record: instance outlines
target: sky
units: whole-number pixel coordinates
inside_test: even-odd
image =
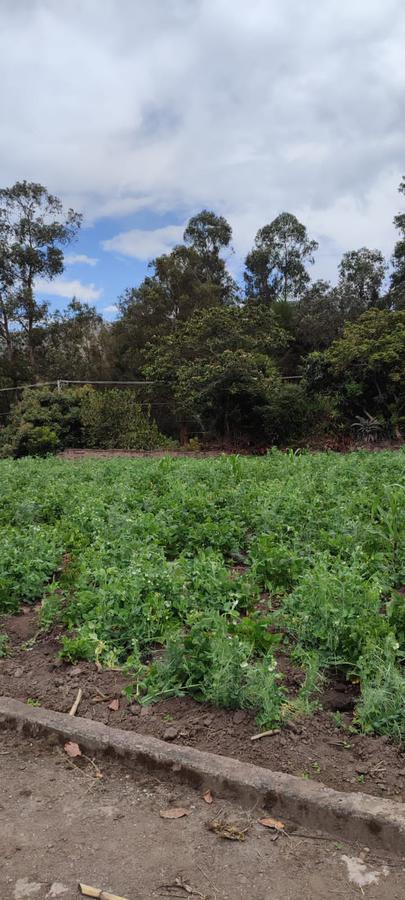
[[[147,270],[147,261],[180,242],[186,220],[204,207],[226,216],[233,228],[232,272],[238,275],[258,229],[284,210],[297,214],[320,245],[311,275],[334,280],[341,253],[366,245],[390,256],[396,236],[391,219],[401,206],[397,189],[405,169],[405,4],[400,0],[149,0],[0,0],[0,167],[2,187],[19,180],[38,181],[85,216],[80,237],[67,253],[65,274],[51,284],[42,282],[37,288],[53,307],[63,307],[73,295],[94,305],[107,318],[114,318],[117,298],[126,287],[138,285]]]

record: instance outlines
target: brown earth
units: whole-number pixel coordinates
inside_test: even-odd
[[[217,446],[205,447],[198,451],[188,451],[183,449],[175,450],[164,450],[146,451],[118,449],[67,449],[58,454],[61,459],[78,460],[88,458],[95,458],[99,459],[121,457],[150,458],[159,458],[167,456],[178,457],[206,458],[235,453],[245,456],[264,456],[271,447],[264,446],[250,447],[227,444],[222,444]],[[373,443],[367,442],[355,442],[347,437],[334,438],[315,437],[300,444],[278,448],[285,451],[293,449],[297,451],[304,449],[315,452],[324,451],[332,451],[345,453],[363,450],[374,452],[385,450],[398,450],[404,447],[404,440],[384,440]]]
[[[405,801],[405,752],[387,738],[354,734],[351,730],[352,711],[355,700],[355,687],[332,675],[320,697],[321,709],[313,715],[293,720],[278,733],[252,742],[251,737],[259,731],[252,715],[247,712],[225,710],[198,703],[190,698],[173,698],[145,707],[127,700],[122,691],[130,681],[121,672],[109,670],[98,671],[94,663],[80,661],[76,666],[63,662],[57,657],[59,646],[57,629],[32,641],[37,630],[35,610],[26,606],[21,615],[2,618],[0,626],[10,637],[11,654],[0,660],[0,693],[26,702],[37,703],[57,711],[68,712],[80,688],[84,691],[79,714],[103,723],[248,761],[275,770],[313,779],[339,790],[363,792]],[[293,667],[285,657],[279,657],[279,663],[290,695],[297,693],[303,674]],[[119,709],[109,709],[110,701],[119,699]]]
[[[120,457],[151,458],[161,458],[166,456],[181,457],[195,457],[204,458],[220,455],[223,451],[218,449],[214,450],[195,451],[173,450],[159,450],[149,451],[117,449],[107,449],[103,450],[95,449],[78,449],[70,448],[59,453],[58,457],[63,459],[78,460],[85,458],[95,458],[99,459]],[[227,451],[232,453],[232,450]]]
[[[0,900],[79,900],[78,881],[132,900],[150,900],[169,897],[199,900],[323,900],[336,897],[349,899],[364,896],[369,900],[401,900],[405,895],[405,860],[345,842],[332,840],[324,834],[286,825],[284,835],[259,825],[261,809],[241,810],[235,805],[215,797],[208,806],[198,792],[136,771],[129,772],[115,760],[68,759],[62,748],[41,740],[19,736],[16,732],[1,732],[0,737],[0,767],[7,776],[0,779]],[[208,827],[216,818],[233,825],[241,832],[246,829],[243,841],[226,840]],[[172,807],[182,807],[188,812],[183,818],[169,820],[161,818],[160,812]]]

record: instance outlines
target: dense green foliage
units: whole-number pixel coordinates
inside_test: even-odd
[[[52,279],[63,272],[64,264],[63,248],[73,240],[81,224],[81,216],[70,209],[65,213],[59,199],[51,194],[40,184],[23,181],[0,190],[0,338],[4,344],[7,361],[12,365],[21,335],[17,332],[21,329],[29,360],[33,362],[38,328],[45,319],[47,310],[46,304],[38,303],[35,298],[35,280],[41,277]]]
[[[389,312],[385,310],[370,309],[355,322],[346,326],[340,339],[332,343],[329,349],[322,353],[317,352],[309,355],[306,362],[306,385],[310,395],[321,396],[328,393],[334,400],[342,421],[365,413],[375,417],[390,436],[405,433],[405,311]]]
[[[140,284],[129,285],[117,301],[118,316],[113,323],[106,323],[96,309],[73,298],[66,309],[52,313],[39,297],[41,277],[50,280],[64,271],[63,249],[76,236],[81,217],[71,210],[64,212],[61,203],[41,185],[22,182],[0,191],[0,389],[0,427],[5,424],[16,395],[6,393],[13,385],[61,379],[145,383],[135,402],[150,404],[160,432],[185,444],[191,437],[203,443],[240,446],[304,443],[314,435],[361,436],[372,419],[374,436],[400,438],[405,433],[405,404],[403,388],[405,273],[405,213],[399,212],[393,219],[399,235],[390,265],[379,250],[362,247],[342,253],[335,284],[323,280],[311,281],[310,272],[318,245],[295,215],[283,211],[258,230],[238,281],[231,275],[232,229],[224,217],[206,209],[191,217],[184,230],[183,242],[149,262],[148,273]],[[59,449],[64,428],[55,404],[55,417],[21,433],[16,414],[12,416],[14,432],[1,441],[23,453],[38,454]],[[141,446],[138,437],[143,435],[143,450],[155,444],[155,438],[137,426],[135,438],[117,434],[106,398],[92,398],[90,419],[94,419],[96,405],[106,424],[86,428],[92,446]],[[111,393],[110,402],[125,411],[130,400]],[[302,384],[290,386],[291,377]],[[398,191],[405,193],[404,180]]]
[[[72,447],[139,449],[148,450],[172,446],[173,442],[161,434],[148,409],[144,410],[131,390],[115,390],[97,391],[88,386],[72,389],[64,388],[59,391],[47,387],[35,390],[26,389],[20,401],[14,405],[8,426],[0,433],[0,455],[19,457],[28,455],[42,456]]]
[[[223,706],[255,709],[260,724],[270,726],[298,710],[309,709],[317,671],[337,667],[362,684],[356,715],[358,727],[405,738],[405,623],[403,597],[398,588],[405,583],[405,453],[298,454],[273,451],[263,458],[222,457],[208,460],[179,459],[86,461],[77,466],[57,459],[0,461],[0,610],[15,611],[21,602],[42,599],[41,620],[44,628],[57,620],[65,625],[62,652],[67,659],[99,659],[103,665],[125,665],[133,676],[133,692],[144,700],[185,693]],[[277,652],[291,652],[308,674],[299,698],[289,698],[275,661]]]
[[[83,431],[83,445],[92,448],[116,448],[142,450],[151,450],[173,446],[173,442],[166,438],[160,433],[155,421],[151,419],[149,410],[144,410],[141,404],[137,401],[133,391],[112,389],[102,391],[98,391],[86,388],[81,404],[81,420]]]

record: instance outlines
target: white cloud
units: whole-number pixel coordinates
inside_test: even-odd
[[[390,251],[394,238],[392,219],[400,204],[396,192],[405,164],[405,69],[402,58],[405,41],[405,6],[402,0],[329,0],[307,4],[294,0],[206,0],[149,0],[149,4],[120,0],[118,16],[116,0],[85,0],[64,4],[41,0],[3,0],[0,39],[0,79],[6,87],[0,97],[2,182],[9,185],[18,178],[41,181],[89,217],[124,215],[143,208],[157,212],[176,210],[176,219],[210,206],[226,215],[234,226],[237,251],[243,255],[251,244],[256,230],[282,210],[303,211],[314,235],[322,238],[333,259],[345,249],[366,244]],[[121,242],[145,254],[146,243],[138,235]]]
[[[98,300],[102,294],[102,289],[96,287],[93,283],[87,284],[83,284],[78,280],[71,280],[57,279],[50,281],[39,278],[36,282],[35,286],[37,293],[58,297],[70,299],[74,297],[83,302],[89,302]]]
[[[90,257],[85,254],[64,254],[64,261],[66,265],[85,264],[83,265],[95,266],[98,262],[98,258]]]
[[[112,304],[103,308],[102,312],[108,316],[113,316],[117,314],[118,312],[118,307],[116,304]]]
[[[122,255],[132,257],[143,260],[149,260],[154,257],[167,252],[176,244],[181,242],[185,226],[170,225],[165,227],[153,230],[134,229],[118,234],[112,238],[102,243],[103,249],[107,251],[114,251]]]

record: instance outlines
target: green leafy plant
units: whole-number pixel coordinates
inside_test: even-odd
[[[293,655],[294,660],[298,661],[305,673],[305,679],[296,696],[286,704],[284,713],[285,719],[291,716],[310,715],[319,707],[319,697],[325,682],[325,678],[321,670],[321,658],[317,651],[306,651],[300,650]]]
[[[7,656],[10,650],[10,645],[9,638],[7,634],[0,634],[0,658],[3,658]]]
[[[361,415],[356,416],[356,421],[352,423],[351,427],[357,430],[357,435],[360,440],[369,443],[376,442],[382,435],[383,428],[380,422],[375,418],[365,411],[365,415],[361,416]]]
[[[362,731],[391,735],[401,741],[405,741],[405,677],[395,658],[395,649],[386,644],[386,647],[372,647],[360,661],[359,667],[362,687],[361,696],[356,708],[356,719]]]
[[[155,421],[151,418],[150,409],[144,409],[132,390],[124,390],[111,389],[104,391],[88,390],[84,396],[81,405],[81,421],[83,429],[83,438],[87,447],[114,448],[148,450],[174,446],[174,442],[161,434]]]
[[[405,584],[404,452],[282,453],[274,449],[261,459],[243,457],[85,460],[77,464],[54,458],[5,459],[0,462],[0,612],[16,613],[22,603],[40,602],[38,618],[40,628],[61,627],[61,657],[73,662],[84,659],[122,668],[130,678],[127,694],[144,703],[175,695],[252,711],[262,727],[271,727],[295,715],[312,715],[319,703],[325,672],[332,667],[360,684],[355,719],[346,728],[380,733],[403,739],[404,604],[401,585]],[[279,652],[287,653],[303,673],[302,686],[291,695],[280,675],[276,660]]]

